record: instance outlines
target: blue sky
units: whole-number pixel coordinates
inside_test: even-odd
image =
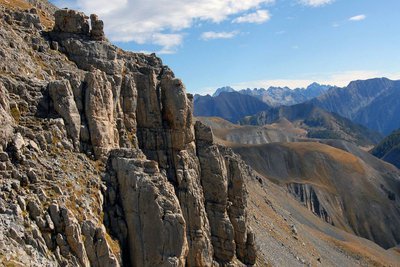
[[[162,58],[164,63],[172,68],[176,75],[183,80],[189,92],[203,94],[212,92],[218,87],[230,85],[236,89],[275,86],[303,87],[314,81],[322,83],[343,86],[351,80],[385,76],[394,79],[400,79],[400,0],[204,0],[54,0],[55,5],[78,9],[88,14],[96,13],[104,20],[107,35],[112,42],[124,49],[135,51],[155,52]]]

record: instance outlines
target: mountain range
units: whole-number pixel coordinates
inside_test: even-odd
[[[267,104],[256,98],[251,96],[241,94],[237,92],[220,92],[217,96],[213,97],[209,95],[203,96],[199,96],[195,97],[194,102],[194,115],[197,116],[207,116],[205,117],[214,116],[221,117],[227,120],[235,123],[242,118],[270,108]]]
[[[236,90],[229,86],[222,87],[217,89],[212,96],[215,97],[219,96],[223,92],[238,92],[242,94],[251,96],[255,97],[269,105],[273,107],[283,105],[291,105],[301,103],[309,100],[313,98],[317,97],[333,87],[328,85],[321,85],[317,83],[311,83],[308,87],[304,88],[299,88],[291,89],[288,87],[270,87],[267,89],[262,88],[246,89]]]
[[[386,78],[378,78],[374,79],[353,81],[347,87],[341,88],[332,88],[325,93],[309,102],[324,109],[338,114],[360,124],[385,135],[389,134],[394,130],[398,129],[400,125],[400,106],[399,102],[400,96],[400,81],[393,81]]]
[[[371,130],[385,135],[389,134],[400,126],[400,106],[398,102],[400,98],[400,81],[393,81],[386,78],[377,78],[373,79],[352,81],[345,88],[322,85],[314,83],[304,89],[296,89],[292,90],[287,87],[271,87],[267,90],[263,89],[245,89],[238,91],[241,94],[254,97],[264,102],[270,107],[289,106],[304,103],[309,103],[321,108],[329,112],[335,113],[356,123],[364,126]],[[236,99],[235,106],[241,107],[241,112],[235,116],[231,115],[229,109],[224,108],[224,112],[212,112],[217,109],[218,103],[225,102],[224,105],[228,106],[228,100],[223,100],[224,97],[229,98],[229,94],[238,94],[230,87],[218,88],[215,94],[219,101],[213,101],[210,96],[201,96],[197,95],[194,107],[196,116],[219,116],[225,119],[235,122],[240,114],[247,114],[254,115],[254,109],[250,110],[244,110],[247,106],[241,104],[241,99],[236,95]],[[206,113],[204,111],[203,105],[207,103]],[[248,98],[244,98],[248,104],[251,100]],[[231,120],[233,116],[235,120]],[[223,96],[220,95],[224,92]]]
[[[308,87],[304,88],[299,88],[291,89],[288,87],[269,87],[267,90],[263,89],[243,89],[239,91],[240,93],[253,96],[261,100],[269,105],[273,107],[284,105],[292,105],[305,102],[311,99],[319,96],[325,92],[334,87],[327,85],[321,85],[317,83],[311,83]]]

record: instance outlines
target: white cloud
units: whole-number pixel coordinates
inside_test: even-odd
[[[200,39],[205,40],[222,39],[230,39],[234,37],[239,33],[238,31],[226,32],[218,32],[211,31],[207,32],[203,32]]]
[[[313,7],[317,7],[329,4],[335,1],[336,0],[299,0],[300,3],[304,5]]]
[[[349,18],[350,21],[361,21],[366,19],[366,15],[362,14],[360,15],[354,16]]]
[[[109,39],[113,41],[121,41],[125,42],[132,41],[142,44],[147,43],[162,45],[161,43],[175,44],[175,46],[179,46],[183,42],[182,34],[182,30],[192,27],[202,22],[207,22],[218,23],[230,19],[230,17],[259,8],[266,4],[273,3],[275,0],[168,0],[95,0],[56,0],[55,3],[60,7],[67,7],[77,9],[83,11],[88,14],[95,13],[105,22],[105,30]],[[166,46],[167,50],[173,50],[172,46]],[[160,42],[159,34],[165,35]],[[173,40],[167,41],[170,36]],[[179,39],[177,35],[182,36]]]
[[[231,22],[235,23],[253,23],[260,24],[269,20],[271,17],[268,11],[269,10],[257,10],[256,12],[247,14],[242,16],[238,17]]]
[[[356,70],[352,71],[340,72],[336,73],[322,74],[311,75],[312,77],[304,79],[281,79],[261,80],[242,82],[231,85],[234,89],[253,88],[267,88],[271,86],[277,86],[282,87],[287,86],[290,88],[302,88],[306,87],[312,83],[316,82],[321,84],[334,85],[342,87],[347,86],[351,81],[358,80],[363,80],[373,78],[382,77],[386,77],[390,79],[396,80],[400,80],[400,73],[387,73],[379,71],[361,70]]]

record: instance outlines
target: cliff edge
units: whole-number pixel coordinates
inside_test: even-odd
[[[252,173],[238,168],[240,160],[226,152],[221,152],[214,143],[210,128],[192,121],[192,96],[187,94],[183,83],[154,55],[126,52],[109,43],[104,34],[102,21],[95,15],[88,17],[83,13],[66,9],[56,10],[54,14],[54,27],[47,32],[37,8],[13,9],[3,5],[0,9],[0,113],[1,127],[0,166],[1,184],[0,213],[1,221],[0,254],[4,263],[19,265],[42,266],[232,266],[251,265],[256,262],[255,237],[247,223],[247,190],[244,182]]]

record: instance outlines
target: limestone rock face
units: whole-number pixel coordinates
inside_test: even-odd
[[[248,166],[236,155],[229,149],[220,147],[224,154],[226,167],[228,171],[228,198],[231,204],[228,210],[229,217],[232,223],[234,229],[235,235],[236,250],[237,258],[246,264],[255,264],[256,258],[255,236],[247,224],[247,193],[245,181],[252,175]]]
[[[104,24],[102,20],[99,20],[97,15],[93,14],[90,16],[91,24],[91,37],[92,39],[97,41],[101,41],[105,40],[104,29]]]
[[[235,255],[234,230],[227,213],[228,203],[228,190],[227,171],[225,165],[224,159],[220,153],[217,146],[213,144],[211,129],[199,122],[196,122],[195,127],[197,149],[197,153],[200,161],[201,171],[201,182],[203,187],[207,213],[208,218],[210,223],[212,239],[212,243],[214,247],[214,254],[217,260],[224,262],[231,261]]]
[[[2,84],[0,82],[0,125],[1,123],[0,134],[1,138],[0,143],[0,147],[5,146],[12,136],[13,132],[14,119],[13,119],[11,115],[9,101],[7,93]]]
[[[59,81],[53,81],[49,83],[49,94],[53,102],[55,111],[64,119],[68,135],[72,138],[75,144],[79,143],[81,120],[80,116],[69,81],[65,80]]]
[[[17,200],[22,209],[29,212],[28,220],[38,232],[34,235],[41,240],[35,247],[43,256],[34,261],[49,266],[235,266],[254,263],[254,238],[247,226],[245,174],[236,169],[242,167],[232,155],[226,156],[213,142],[211,130],[201,125],[193,126],[193,97],[187,94],[182,81],[154,55],[126,52],[110,44],[104,36],[103,22],[92,14],[90,32],[88,19],[83,13],[64,9],[56,11],[54,30],[44,33],[37,27],[24,31],[24,23],[16,23],[11,20],[2,36],[12,35],[17,41],[10,50],[10,40],[4,41],[0,38],[0,56],[6,60],[18,59],[14,65],[0,63],[1,71],[12,74],[0,78],[0,118],[5,127],[0,128],[1,140],[7,140],[4,144],[5,152],[0,152],[0,173],[11,178],[0,197],[0,212],[2,195],[10,195],[10,208],[15,205],[12,199],[20,194],[24,197]],[[34,37],[29,35],[19,38],[15,32],[30,32]],[[19,242],[21,238],[13,232],[13,239]],[[18,218],[18,223],[23,227],[24,218]]]
[[[65,9],[61,10],[57,10],[54,15],[55,17],[55,23],[54,30],[60,32],[66,33],[85,34],[89,34],[90,29],[87,16],[86,17],[84,13],[75,11],[76,10],[68,10]]]
[[[105,237],[106,233],[105,229],[102,227],[97,227],[94,221],[86,220],[88,221],[83,222],[82,227],[82,233],[85,238],[84,242],[87,254],[91,264],[91,266],[98,267],[119,267],[120,265],[116,258],[113,254],[107,242]]]
[[[254,240],[254,236],[248,226],[246,209],[247,207],[247,190],[245,184],[245,180],[250,178],[252,174],[241,160],[229,150],[214,144],[211,129],[198,120],[195,125],[197,152],[200,161],[201,171],[201,180],[204,192],[207,213],[210,223],[215,258],[220,262],[230,262],[235,256],[241,261],[246,264],[254,264],[256,260],[256,253]]]
[[[142,86],[143,90],[138,90],[138,97],[137,120],[139,146],[147,157],[158,162],[159,166],[167,172],[168,179],[173,183],[187,224],[187,234],[189,250],[187,261],[189,266],[210,266],[213,261],[213,249],[211,243],[209,225],[204,205],[204,198],[200,180],[199,163],[196,155],[192,122],[192,106],[186,94],[185,89],[181,81],[175,78],[170,70],[162,69],[161,80],[157,80],[154,69],[137,76],[137,87]]]
[[[128,236],[126,237],[127,243],[126,245],[129,252],[129,261],[131,266],[184,266],[188,249],[186,237],[186,223],[181,211],[179,203],[172,186],[164,175],[158,171],[157,163],[145,159],[144,155],[133,158],[129,158],[129,153],[118,151],[112,151],[109,161],[109,182],[113,189],[109,193],[116,191],[118,192],[115,204],[120,206],[124,211],[124,220],[126,224]],[[112,213],[116,210],[115,206],[110,212],[110,219],[113,219]]]
[[[99,158],[107,154],[110,149],[115,147],[118,143],[118,136],[115,135],[114,106],[111,84],[104,73],[96,69],[95,71],[87,73],[85,80],[87,86],[85,94],[85,112],[88,123],[91,141],[95,156]]]

